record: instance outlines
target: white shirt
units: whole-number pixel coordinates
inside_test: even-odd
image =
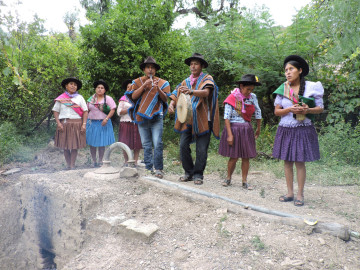
[[[56,101],[54,106],[52,110],[53,111],[59,112],[59,119],[66,119],[64,118],[73,119],[81,119],[80,115],[75,112],[72,108],[67,106],[63,104],[58,101]],[[79,105],[84,111],[88,111],[88,109],[86,103],[84,99],[81,95],[79,95],[71,99],[71,101]]]

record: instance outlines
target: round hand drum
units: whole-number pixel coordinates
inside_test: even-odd
[[[191,120],[192,114],[191,98],[190,95],[188,95],[181,93],[178,99],[176,109],[177,107],[177,119],[182,123],[188,122]]]

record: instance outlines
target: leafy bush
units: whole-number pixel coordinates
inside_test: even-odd
[[[320,148],[321,156],[321,161],[325,163],[339,165],[347,165],[349,164],[358,166],[360,158],[360,127],[359,123],[355,128],[352,128],[350,123],[346,123],[343,121],[332,126],[328,126],[322,129],[319,139]]]
[[[21,23],[14,18],[8,17],[7,35],[0,35],[0,121],[6,121],[17,122],[19,132],[21,128],[23,134],[27,133],[33,129],[35,125],[41,122],[51,111],[53,99],[63,92],[59,83],[68,76],[74,76],[82,78],[80,71],[77,65],[77,60],[80,54],[76,44],[72,42],[70,38],[63,34],[44,35],[41,20],[36,20],[31,24]]]
[[[257,140],[256,141],[256,148],[258,153],[261,152],[266,154],[267,155],[271,155],[275,138],[276,130],[277,130],[277,126],[271,126],[267,125],[264,127],[262,127],[260,134]]]
[[[9,122],[5,122],[0,125],[0,164],[2,164],[13,160],[14,155],[16,155],[21,148],[22,146],[22,142],[25,138],[23,136],[18,134],[15,125]]]

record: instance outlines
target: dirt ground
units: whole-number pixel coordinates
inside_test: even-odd
[[[360,269],[360,240],[353,236],[350,241],[344,241],[332,235],[314,232],[313,226],[307,225],[298,226],[286,224],[285,219],[260,213],[222,200],[208,198],[159,184],[154,184],[143,178],[145,172],[139,168],[140,178],[109,181],[95,180],[91,181],[80,179],[85,174],[96,169],[90,167],[89,152],[80,150],[76,171],[64,171],[63,153],[50,147],[38,153],[33,162],[4,165],[0,171],[19,166],[23,171],[9,176],[0,176],[0,195],[3,201],[12,196],[10,191],[20,180],[20,175],[31,174],[41,179],[44,175],[60,187],[70,189],[74,192],[84,190],[90,191],[100,198],[101,204],[89,206],[85,217],[89,225],[93,217],[100,215],[108,216],[121,215],[138,220],[146,224],[153,223],[159,227],[157,233],[148,241],[131,238],[118,234],[91,231],[91,225],[84,229],[83,242],[80,249],[57,264],[57,269],[223,269]],[[205,176],[204,185],[196,186],[192,182],[182,183],[177,182],[179,175],[166,173],[164,180],[209,192],[248,204],[329,223],[334,222],[348,227],[351,231],[360,232],[360,186],[335,186],[330,187],[313,184],[307,184],[305,188],[305,206],[296,208],[293,203],[280,203],[277,198],[285,193],[286,188],[284,179],[278,179],[270,173],[259,171],[250,171],[248,182],[253,186],[255,190],[244,190],[241,186],[241,175],[235,175],[231,187],[221,187],[221,176],[214,174]],[[4,258],[6,249],[2,248],[0,256],[0,269],[14,269]],[[0,214],[0,222],[6,222],[6,218],[4,209]],[[1,241],[6,236],[2,232]]]

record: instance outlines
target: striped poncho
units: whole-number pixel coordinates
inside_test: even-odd
[[[209,132],[212,131],[215,137],[219,140],[220,124],[219,116],[218,97],[218,87],[210,74],[201,74],[196,83],[195,89],[200,90],[207,88],[211,89],[209,96],[204,98],[193,96],[191,97],[193,116],[191,120],[192,125],[186,123],[182,123],[178,120],[176,115],[174,130],[177,132],[182,133],[192,128],[192,135],[200,136]],[[190,82],[190,76],[177,86],[177,87],[171,94],[170,98],[176,102],[178,97],[180,93],[177,89],[181,86],[186,86],[190,89],[192,88]],[[212,126],[209,126],[208,120],[211,122]]]
[[[157,87],[153,87],[150,89],[146,89],[138,99],[134,100],[132,97],[133,92],[142,86],[148,78],[145,76],[132,80],[132,87],[130,91],[124,92],[129,101],[133,105],[129,108],[128,112],[134,122],[139,124],[145,119],[151,119],[155,116],[161,114],[166,115],[168,106],[167,102],[163,102],[159,96]],[[153,81],[158,81],[158,87],[169,96],[170,92],[170,86],[169,82],[158,77],[153,77]]]

